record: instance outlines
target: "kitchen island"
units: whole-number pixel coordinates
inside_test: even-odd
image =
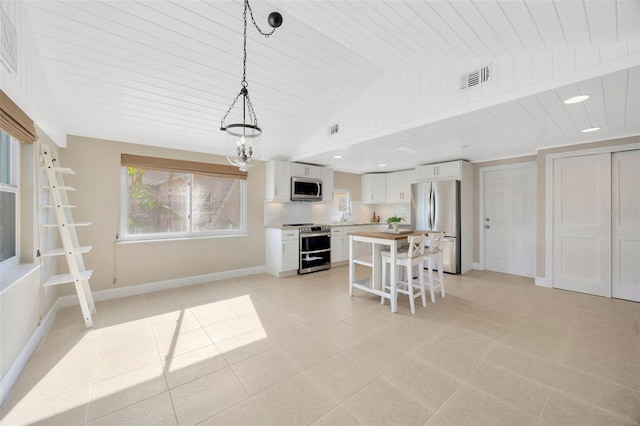
[[[398,243],[406,240],[410,236],[428,235],[431,231],[414,231],[402,233],[382,232],[355,232],[349,234],[349,295],[353,297],[353,287],[389,299],[392,312],[397,312],[397,294],[395,286],[391,286],[390,292],[385,291],[381,274],[382,268],[382,260],[379,252],[388,248],[390,252],[391,265],[396,265],[398,250]],[[371,253],[371,259],[359,258],[355,256],[356,250],[355,246],[358,242],[371,244],[372,248]],[[356,265],[361,265],[372,268],[371,275],[357,280],[355,278],[355,269]],[[397,282],[397,268],[392,266],[390,269],[390,282]]]

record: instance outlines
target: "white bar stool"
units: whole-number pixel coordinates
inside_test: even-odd
[[[430,290],[432,303],[435,303],[435,289],[440,289],[441,297],[445,297],[444,277],[443,268],[443,254],[442,243],[444,239],[444,232],[438,232],[436,233],[428,233],[429,244],[424,256],[427,269],[428,269],[428,283]],[[434,285],[434,279],[433,272],[437,267],[437,285]]]
[[[410,305],[412,314],[415,314],[415,303],[414,299],[421,296],[423,306],[426,306],[426,292],[424,280],[424,263],[426,259],[425,254],[425,242],[426,238],[423,234],[419,236],[408,236],[409,245],[407,250],[398,252],[396,262],[397,266],[404,266],[406,269],[406,281],[398,281],[395,283],[383,284],[384,289],[390,289],[390,285],[395,285],[397,293],[405,294],[409,296]],[[383,283],[386,279],[386,266],[391,263],[390,256],[390,252],[385,250],[380,252],[382,260],[382,275]],[[418,265],[418,283],[414,282],[413,267]],[[381,297],[381,304],[384,304],[384,297]]]

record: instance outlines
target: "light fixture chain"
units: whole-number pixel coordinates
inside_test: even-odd
[[[249,113],[249,117],[254,126],[258,126],[258,122],[257,117],[254,111],[249,95],[247,93],[246,97],[246,101],[248,106]]]
[[[251,20],[254,25],[259,32],[261,34],[267,38],[275,32],[276,28],[274,27],[271,31],[267,33],[263,32],[256,22],[254,18],[252,10],[249,4],[248,0],[245,0],[245,27],[246,25],[246,11],[247,7],[250,13]]]
[[[247,9],[249,6],[248,0],[245,0],[245,5],[243,15],[244,26],[243,31],[243,79],[241,83],[243,87],[247,87],[248,84],[246,80],[246,73],[247,51]]]
[[[226,112],[221,121],[221,129],[225,128],[224,127],[224,122],[225,120],[228,116],[235,105],[237,101],[242,94],[242,91],[238,93],[238,94],[233,101],[229,108]]]

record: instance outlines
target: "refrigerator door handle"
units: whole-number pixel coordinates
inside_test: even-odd
[[[428,230],[432,229],[431,228],[431,216],[432,212],[431,211],[432,195],[431,186],[429,187],[428,202],[428,207],[427,226]]]
[[[429,230],[434,230],[433,228],[435,224],[435,201],[436,203],[433,185],[430,190],[430,205]]]
[[[434,192],[433,199],[433,205],[432,212],[433,216],[432,221],[432,230],[434,230],[434,228],[436,225],[436,220],[437,198],[435,192],[435,188],[433,188],[432,191]],[[442,230],[438,230],[436,231],[440,231]]]

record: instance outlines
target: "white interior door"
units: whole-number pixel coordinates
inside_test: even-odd
[[[612,232],[612,297],[640,302],[640,150],[614,153],[612,157],[612,206],[611,210]]]
[[[553,165],[553,287],[603,296],[611,298],[611,222],[610,218],[611,202],[611,155],[608,153],[555,159]]]
[[[535,257],[536,171],[535,164],[524,167],[512,168],[485,172],[484,228],[485,254],[485,269],[523,276],[533,277],[535,273]]]

